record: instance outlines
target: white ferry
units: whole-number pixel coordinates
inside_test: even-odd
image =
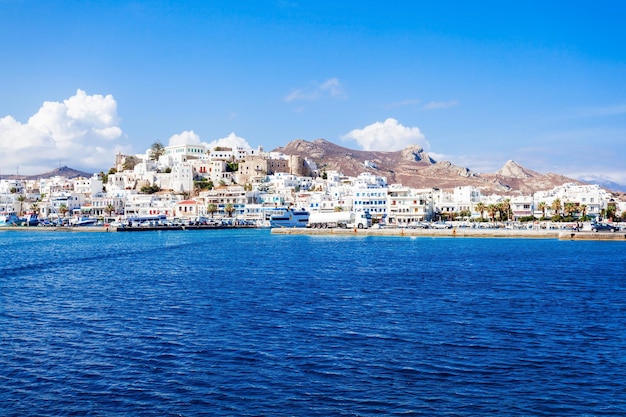
[[[291,208],[275,208],[270,211],[270,227],[275,228],[282,228],[305,227],[307,226],[310,214],[309,212],[303,209],[296,209],[289,207]]]

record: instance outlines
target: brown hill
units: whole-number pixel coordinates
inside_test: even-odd
[[[349,176],[358,176],[362,171],[385,177],[390,184],[397,183],[416,188],[431,188],[452,189],[457,186],[474,186],[481,189],[483,194],[497,193],[506,195],[521,194],[530,194],[539,190],[547,190],[565,183],[583,183],[576,180],[552,173],[542,174],[525,168],[513,161],[508,161],[500,170],[493,174],[478,174],[466,168],[454,165],[447,161],[437,162],[419,146],[413,145],[397,152],[364,151],[354,150],[337,145],[322,139],[311,142],[297,139],[274,151],[305,157],[315,162],[319,170],[335,170]]]
[[[40,174],[23,176],[25,175],[8,175],[0,176],[0,179],[17,179],[36,180],[44,178],[51,178],[57,176],[68,178],[74,178],[81,177],[90,178],[93,174],[85,172],[64,166],[63,167],[57,168],[51,171]]]

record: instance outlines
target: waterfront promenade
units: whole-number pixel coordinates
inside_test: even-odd
[[[403,228],[363,229],[320,229],[298,228],[277,228],[272,230],[272,234],[288,235],[292,234],[309,235],[332,235],[385,236],[414,237],[455,237],[462,238],[466,237],[481,238],[524,238],[547,239],[592,240],[617,240],[626,241],[626,231],[611,233],[596,233],[589,231],[568,231],[556,229],[533,229],[463,228],[441,229],[407,229]]]
[[[557,229],[526,229],[476,228],[426,229],[388,228],[352,229],[343,229],[339,228],[329,229],[294,228],[273,228],[270,233],[278,235],[319,235],[356,236],[386,236],[409,237],[446,237],[469,238],[521,238],[575,240],[589,240],[626,241],[626,231],[610,232],[600,232],[563,230]],[[240,227],[213,227],[203,228],[191,226],[173,228],[167,227],[136,228],[96,227],[1,227],[0,231],[39,232],[126,232],[138,232],[184,230],[211,230],[236,229]],[[250,229],[249,225],[244,227]]]

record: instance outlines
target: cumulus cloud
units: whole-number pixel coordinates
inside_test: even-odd
[[[204,143],[209,149],[213,149],[216,147],[225,147],[234,148],[239,147],[245,149],[252,149],[252,148],[246,139],[239,137],[232,131],[228,136],[213,141],[209,143]]]
[[[432,101],[428,103],[425,104],[422,108],[425,110],[431,110],[444,109],[454,107],[459,105],[459,101],[457,100],[453,100],[449,101]]]
[[[310,101],[326,98],[340,99],[346,97],[345,91],[338,78],[331,78],[321,83],[314,83],[308,87],[296,89],[287,95],[284,99],[286,102],[290,102],[303,100]]]
[[[185,131],[181,133],[173,135],[169,139],[169,146],[193,145],[200,145],[201,143],[200,137],[193,131]]]
[[[370,151],[395,151],[403,149],[410,145],[420,145],[426,150],[430,149],[430,145],[423,134],[418,127],[406,127],[399,123],[396,119],[389,118],[382,122],[376,122],[367,126],[362,129],[355,129],[340,138],[345,141],[353,140],[359,144],[363,150]]]
[[[74,96],[62,102],[44,102],[40,109],[25,123],[17,121],[11,115],[0,118],[0,168],[4,171],[18,166],[20,173],[27,174],[41,173],[63,164],[78,169],[98,171],[112,165],[115,153],[125,148],[116,141],[124,134],[118,125],[117,104],[112,95],[89,95],[84,91],[79,89]]]
[[[238,136],[232,131],[228,136],[214,140],[215,141],[207,142],[203,141],[198,134],[196,134],[193,130],[189,130],[171,136],[168,141],[168,146],[197,145],[202,145],[212,150],[216,147],[236,148],[237,147],[247,149],[252,149],[251,145],[243,138]]]

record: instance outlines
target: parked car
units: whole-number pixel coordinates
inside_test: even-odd
[[[429,228],[429,225],[427,223],[416,221],[415,221],[408,224],[408,227],[414,229],[425,229]]]
[[[620,230],[619,227],[604,223],[594,223],[591,225],[591,229],[593,232],[606,231],[615,232],[619,230]]]
[[[432,224],[432,228],[437,229],[451,229],[452,227],[453,226],[449,223],[443,222],[436,222]]]

